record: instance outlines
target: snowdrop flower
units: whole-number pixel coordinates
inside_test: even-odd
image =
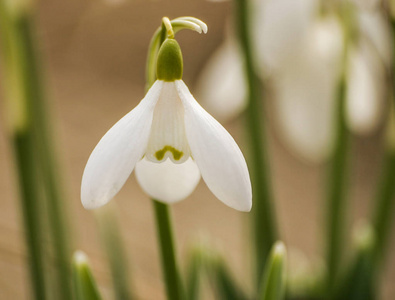
[[[137,180],[144,191],[152,198],[167,203],[172,203],[182,200],[191,194],[197,185],[201,176],[214,195],[225,204],[240,211],[250,211],[252,203],[252,196],[250,178],[245,160],[237,144],[228,132],[198,104],[182,80],[182,55],[178,43],[173,39],[166,39],[159,51],[157,61],[157,79],[140,103],[113,126],[104,136],[93,151],[86,165],[82,180],[81,197],[84,208],[91,209],[104,205],[118,193],[131,173],[135,169]]]

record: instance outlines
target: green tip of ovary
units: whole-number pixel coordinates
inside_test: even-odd
[[[166,81],[170,82],[181,79],[183,72],[183,60],[181,50],[178,42],[173,39],[166,39],[163,43],[159,51],[157,61],[157,79]]]
[[[179,160],[181,159],[184,154],[182,151],[178,151],[178,150],[171,146],[165,146],[163,149],[159,150],[155,153],[155,156],[158,161],[161,161],[164,157],[165,153],[168,151],[172,153],[174,160],[178,161]]]

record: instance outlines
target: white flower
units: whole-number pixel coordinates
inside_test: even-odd
[[[82,202],[85,208],[91,209],[105,204],[118,193],[131,173],[135,169],[138,182],[146,193],[154,199],[167,203],[172,203],[182,200],[192,193],[202,176],[207,185],[216,197],[228,206],[241,211],[250,211],[252,203],[251,183],[245,159],[235,141],[227,131],[197,103],[185,84],[181,79],[173,80],[163,79],[158,72],[158,78],[144,98],[137,106],[114,125],[104,136],[93,151],[88,161],[82,178],[81,195]],[[158,57],[158,69],[164,67]],[[175,62],[167,56],[165,62]]]
[[[278,131],[283,141],[298,157],[311,162],[323,162],[332,154],[335,135],[334,128],[336,109],[336,90],[341,69],[343,45],[343,33],[339,18],[329,13],[320,14],[320,2],[316,0],[257,0],[253,11],[252,26],[253,41],[257,63],[257,73],[266,81]],[[362,135],[372,134],[384,119],[383,115],[386,105],[385,97],[386,69],[391,66],[393,49],[390,29],[376,0],[354,0],[364,5],[355,7],[355,40],[350,47],[348,58],[346,109],[346,119],[349,129],[354,133]],[[235,48],[235,43],[226,42],[217,52],[214,59],[210,60],[211,66],[204,71],[199,87],[203,98],[213,85],[219,86],[208,79],[207,71],[216,72],[226,69],[225,77],[229,79],[228,89],[217,89],[213,100],[222,99],[218,103],[207,106],[210,112],[224,120],[232,117],[246,106],[246,88],[240,79],[237,84],[231,84],[231,79],[235,81],[236,76],[229,73],[242,69],[239,65],[242,59]],[[218,113],[221,105],[223,113]],[[226,56],[221,59],[220,54]]]
[[[204,107],[218,119],[222,121],[227,120],[239,115],[245,108],[247,104],[246,97],[247,93],[246,89],[247,85],[244,73],[243,63],[237,41],[229,35],[223,43],[210,58],[201,72],[196,89],[197,96]]]

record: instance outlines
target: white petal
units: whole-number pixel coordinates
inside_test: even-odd
[[[135,173],[138,182],[144,191],[151,197],[159,201],[167,203],[173,203],[184,199],[190,195],[193,192],[200,180],[200,173],[198,168],[193,160],[190,158],[182,164],[175,164],[169,159],[161,163],[157,163],[144,159],[137,163]]]
[[[383,82],[385,82],[384,71],[377,56],[369,50],[369,47],[363,47],[363,44],[350,53],[350,58],[348,82],[347,97],[347,118],[348,124],[353,131],[358,134],[368,134],[374,131],[378,126],[382,117],[384,102],[383,90],[384,90]]]
[[[174,82],[164,82],[159,99],[155,108],[152,123],[150,136],[145,157],[153,162],[165,161],[168,157],[175,163],[182,163],[186,161],[190,155],[189,148],[185,133],[184,118],[184,111],[182,103],[178,95]]]
[[[246,85],[243,67],[243,61],[240,54],[237,43],[228,37],[226,42],[219,47],[206,64],[200,75],[196,90],[198,98],[204,107],[217,118],[221,120],[228,120],[236,116],[243,111],[246,106]]]
[[[185,125],[186,133],[192,156],[195,160],[199,168],[203,178],[209,188],[217,198],[232,208],[242,211],[250,211],[252,203],[252,196],[250,178],[245,160],[239,148],[234,140],[228,132],[211,116],[197,103],[182,80],[177,80],[175,83],[185,110]]]
[[[373,46],[375,51],[377,51],[380,57],[384,63],[388,66],[390,66],[392,61],[393,48],[392,39],[392,31],[386,18],[381,9],[372,9],[370,10],[361,10],[358,15],[359,21],[360,30],[364,38],[368,39],[370,46]]]
[[[132,171],[136,163],[143,157],[148,141],[152,120],[154,108],[159,98],[163,83],[162,81],[156,81],[143,100],[130,112],[120,120],[105,134],[91,154],[84,171],[81,188],[81,198],[83,206],[88,209],[92,209],[105,204],[115,196],[124,184]]]
[[[299,51],[304,44],[300,42],[308,31],[314,18],[317,5],[317,1],[313,0],[268,0],[266,1],[259,1],[255,10],[253,31],[254,37],[253,41],[257,50],[256,51],[257,56],[260,66],[266,73],[281,67],[285,65],[289,64],[288,60],[293,57],[294,51]]]
[[[341,51],[341,45],[336,39],[339,34],[339,27],[330,20],[324,19],[312,27],[303,52],[296,52],[293,63],[279,73],[274,84],[275,99],[273,102],[278,118],[280,131],[285,142],[302,158],[311,162],[322,162],[331,152],[333,141],[333,126],[335,102],[335,93],[339,68],[338,64]]]

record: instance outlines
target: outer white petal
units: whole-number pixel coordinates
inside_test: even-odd
[[[275,99],[273,103],[279,124],[280,132],[285,142],[302,158],[311,162],[321,162],[327,158],[331,151],[333,140],[333,124],[335,92],[339,67],[339,59],[341,51],[341,33],[339,25],[332,19],[325,19],[313,25],[305,43],[304,50],[295,52],[294,61],[290,65],[279,72],[274,84]]]
[[[289,64],[289,59],[293,57],[295,51],[299,51],[304,46],[301,42],[308,31],[314,18],[318,1],[314,0],[267,0],[265,1],[259,1],[256,6],[254,13],[253,40],[259,64],[266,74],[271,71],[274,71],[283,66]]]
[[[350,127],[355,133],[362,134],[368,134],[375,130],[380,123],[385,103],[383,93],[384,89],[383,82],[385,82],[384,71],[379,59],[375,53],[368,50],[371,48],[361,45],[358,48],[351,52],[350,57],[347,96],[347,120]]]
[[[373,47],[375,51],[377,51],[382,61],[388,66],[390,66],[392,61],[393,48],[392,39],[392,31],[387,20],[383,13],[381,9],[373,9],[371,10],[361,10],[358,15],[360,28],[361,32],[364,36],[369,42],[371,47]]]
[[[196,90],[197,97],[207,110],[217,118],[221,120],[228,120],[236,116],[243,111],[246,106],[246,86],[243,67],[243,61],[240,55],[237,43],[228,37],[225,43],[219,47],[206,64],[200,75]]]
[[[152,162],[144,159],[137,163],[135,173],[138,182],[145,192],[151,197],[157,200],[167,203],[173,203],[184,199],[190,195],[193,192],[200,180],[200,172],[195,162],[190,158],[182,164],[175,164],[169,159],[163,162],[159,163]]]
[[[250,178],[245,160],[239,148],[234,140],[228,132],[210,115],[197,103],[182,80],[175,81],[175,83],[185,110],[185,125],[186,133],[191,152],[199,168],[203,178],[209,188],[217,198],[227,205],[235,209],[242,211],[250,211],[252,204],[252,195]]]
[[[156,81],[143,100],[137,106],[114,125],[103,137],[93,151],[86,165],[82,179],[81,192],[81,198],[83,206],[88,209],[92,209],[105,204],[115,196],[124,184],[138,161],[143,157],[148,141],[154,108],[159,98],[163,83],[162,81]]]

